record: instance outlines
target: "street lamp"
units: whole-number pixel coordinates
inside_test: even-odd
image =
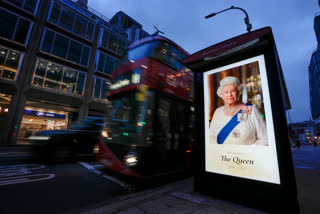
[[[252,26],[249,21],[249,18],[247,12],[243,9],[239,7],[237,7],[231,6],[230,8],[220,11],[216,13],[212,13],[206,16],[205,18],[207,19],[212,17],[218,14],[228,10],[234,9],[238,9],[244,12],[246,16],[244,19],[245,23],[247,26],[247,31],[250,32],[252,28]]]

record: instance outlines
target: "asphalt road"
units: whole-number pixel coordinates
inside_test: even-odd
[[[1,203],[0,210],[0,214],[15,214],[30,213],[34,214],[68,213],[75,213],[88,207],[111,200],[117,196],[127,193],[128,189],[124,186],[116,182],[95,173],[83,165],[95,167],[95,162],[84,162],[66,163],[47,165],[33,162],[22,152],[17,152],[12,154],[0,153],[0,199]]]
[[[91,157],[81,157],[75,162],[70,162],[55,164],[46,164],[33,160],[29,150],[15,147],[7,149],[0,148],[0,199],[1,203],[0,210],[1,214],[23,214],[27,213],[38,214],[57,214],[55,213],[64,214],[79,213],[85,210],[89,210],[98,206],[114,203],[123,195],[155,187],[187,178],[187,176],[179,171],[158,175],[151,179],[144,180],[131,178],[114,174],[95,162],[95,156]]]

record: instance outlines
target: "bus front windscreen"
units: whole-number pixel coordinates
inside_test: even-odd
[[[152,93],[148,92],[145,101],[138,101],[135,92],[129,92],[131,93],[126,93],[113,99],[112,100],[112,109],[110,113],[111,119],[109,124],[108,124],[112,140],[110,143],[131,144],[137,144],[142,145],[153,135],[152,130],[152,102]]]

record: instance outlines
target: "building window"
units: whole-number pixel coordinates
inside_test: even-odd
[[[6,48],[0,47],[0,77],[3,79],[15,80],[17,75],[18,69],[19,67],[22,54],[21,53],[14,50],[11,50]]]
[[[49,21],[61,27],[82,37],[91,41],[92,41],[93,34],[94,30],[94,23],[77,13],[63,6],[56,2],[53,2],[52,8],[48,18]]]
[[[116,67],[118,60],[108,55],[101,52],[99,54],[97,70],[104,73],[108,74],[112,74],[112,73]]]
[[[11,100],[11,95],[5,94],[0,93],[0,118],[2,121],[6,121],[7,120],[3,120],[8,113],[9,111],[9,107]]]
[[[62,58],[66,58],[68,47],[68,43],[69,45],[70,40],[60,35],[56,34],[56,35],[53,46],[52,53],[53,54]]]
[[[94,77],[93,92],[93,97],[100,100],[107,100],[106,98],[106,94],[108,87],[110,83],[108,80],[98,77]]]
[[[32,26],[31,22],[7,11],[2,9],[0,9],[0,36],[5,38],[22,44],[26,44],[28,38],[31,30],[31,26]]]
[[[43,51],[57,56],[85,66],[88,66],[88,63],[90,55],[90,48],[82,44],[65,37],[54,32],[49,30],[46,30],[42,41],[41,50]]]
[[[114,52],[122,56],[123,55],[124,55],[128,45],[128,42],[124,39],[121,38],[110,32],[106,30],[104,30],[103,29],[102,34],[100,45],[104,48]]]
[[[18,7],[32,13],[33,14],[35,14],[36,9],[37,10],[39,2],[39,0],[5,0],[5,1]]]
[[[86,74],[51,62],[40,59],[38,59],[32,83],[37,86],[49,88],[62,91],[67,93],[78,94],[82,95],[83,93],[86,75]]]

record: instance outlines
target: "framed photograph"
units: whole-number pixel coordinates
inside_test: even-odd
[[[276,143],[274,125],[270,100],[270,96],[264,54],[260,55],[207,71],[203,73],[204,116],[205,166],[205,171],[207,172],[249,179],[276,184],[280,184],[280,177]]]

